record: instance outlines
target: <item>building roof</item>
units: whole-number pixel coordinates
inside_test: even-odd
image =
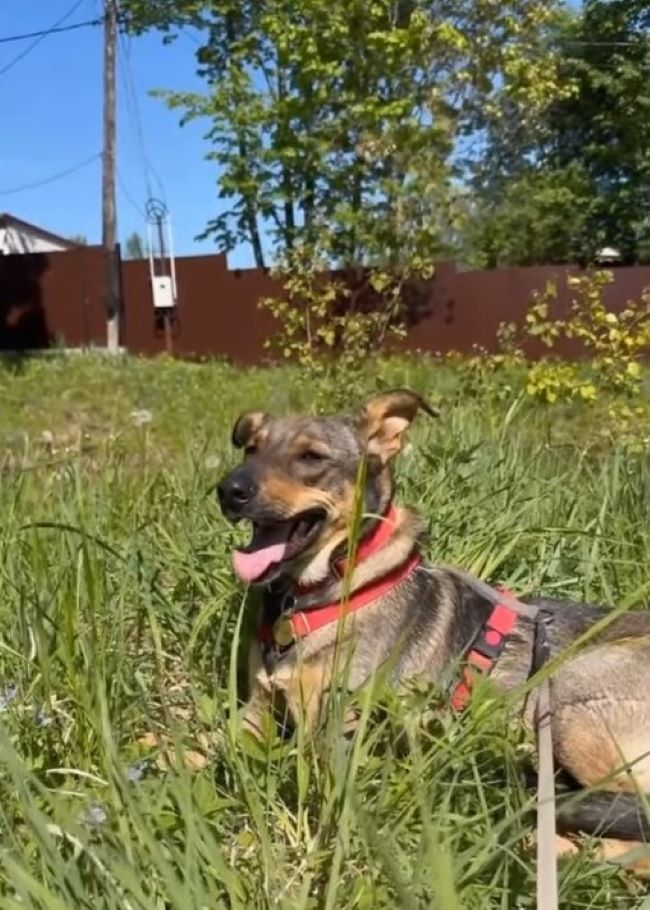
[[[0,229],[5,228],[13,228],[17,230],[35,235],[41,238],[71,249],[76,247],[77,245],[73,240],[54,233],[31,223],[23,220],[9,213],[0,213]]]
[[[621,252],[616,248],[609,246],[605,246],[596,252],[596,259],[603,262],[610,261],[618,261],[622,259]]]

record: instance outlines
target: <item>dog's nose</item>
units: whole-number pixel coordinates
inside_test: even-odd
[[[255,481],[247,471],[236,470],[221,481],[217,488],[218,497],[222,508],[232,512],[236,512],[253,499],[258,489]]]

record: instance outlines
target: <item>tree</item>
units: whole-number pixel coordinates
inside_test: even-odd
[[[87,245],[88,241],[86,235],[81,234],[70,235],[69,239],[71,242],[79,246],[83,246]]]
[[[146,257],[146,244],[144,240],[138,232],[134,231],[126,239],[125,243],[126,259],[142,259]]]
[[[569,62],[571,75],[576,79],[578,90],[573,96],[550,108],[549,121],[553,128],[547,154],[552,167],[564,168],[571,162],[580,162],[593,187],[587,221],[590,242],[584,251],[587,256],[604,244],[617,246],[627,260],[638,257],[644,222],[647,227],[650,201],[650,7],[646,0],[586,0],[582,15],[567,31],[563,46],[573,50]]]
[[[604,245],[617,247],[627,261],[650,257],[650,8],[646,0],[586,0],[580,14],[565,17],[553,35],[553,43],[562,58],[561,81],[568,90],[550,103],[536,133],[519,130],[507,132],[491,131],[486,164],[475,187],[482,203],[473,226],[476,253],[489,263],[563,262],[574,259],[591,260]]]
[[[490,191],[481,195],[466,226],[465,239],[466,258],[469,264],[478,267],[494,268],[503,266],[575,262],[585,257],[585,250],[591,246],[588,224],[589,216],[589,201],[593,192],[592,184],[580,162],[561,168],[547,168],[525,167],[513,179],[503,179],[490,187]]]
[[[488,118],[498,119],[506,108],[523,123],[533,120],[556,94],[556,59],[544,37],[557,7],[543,0],[396,0],[220,0],[161,4],[152,0],[123,2],[132,29],[192,23],[203,38],[197,55],[207,91],[202,94],[166,93],[169,105],[183,112],[183,119],[208,118],[209,155],[220,167],[219,194],[228,206],[205,229],[226,252],[244,241],[250,245],[257,265],[265,264],[263,236],[268,236],[273,258],[291,257],[297,246],[312,247],[319,258],[340,266],[379,265],[406,271],[449,253],[448,238],[456,235],[465,205],[458,207],[458,178],[464,174],[458,154],[459,141],[485,127]]]

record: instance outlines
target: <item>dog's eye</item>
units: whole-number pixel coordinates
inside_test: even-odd
[[[250,445],[246,447],[245,446],[244,452],[247,456],[256,454],[257,448],[255,445]]]
[[[307,450],[302,452],[299,457],[302,462],[309,463],[317,463],[322,462],[326,459],[326,455],[324,453],[313,450]]]

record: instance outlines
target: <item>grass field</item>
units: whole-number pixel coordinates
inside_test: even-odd
[[[523,786],[523,759],[530,745],[507,727],[502,710],[483,701],[461,719],[443,714],[407,757],[394,751],[392,733],[402,712],[418,713],[437,693],[416,692],[400,706],[385,695],[380,713],[351,744],[337,736],[334,718],[318,753],[299,740],[256,751],[232,740],[229,712],[235,703],[235,632],[245,617],[243,592],[234,580],[229,559],[236,533],[221,518],[210,489],[231,460],[229,429],[239,411],[260,406],[279,412],[312,407],[313,391],[301,376],[288,370],[239,372],[225,365],[60,357],[0,370],[0,908],[174,908],[441,908],[534,908],[534,794]],[[542,408],[496,382],[468,394],[458,371],[420,359],[379,365],[381,381],[418,388],[443,408],[440,422],[420,422],[400,463],[400,499],[421,508],[431,525],[430,557],[461,565],[523,594],[534,590],[638,608],[649,603],[650,527],[649,420],[625,438],[609,420],[607,405]],[[650,897],[625,872],[593,861],[589,846],[561,865],[561,899],[563,908],[650,908]],[[377,374],[363,379],[372,392]]]

